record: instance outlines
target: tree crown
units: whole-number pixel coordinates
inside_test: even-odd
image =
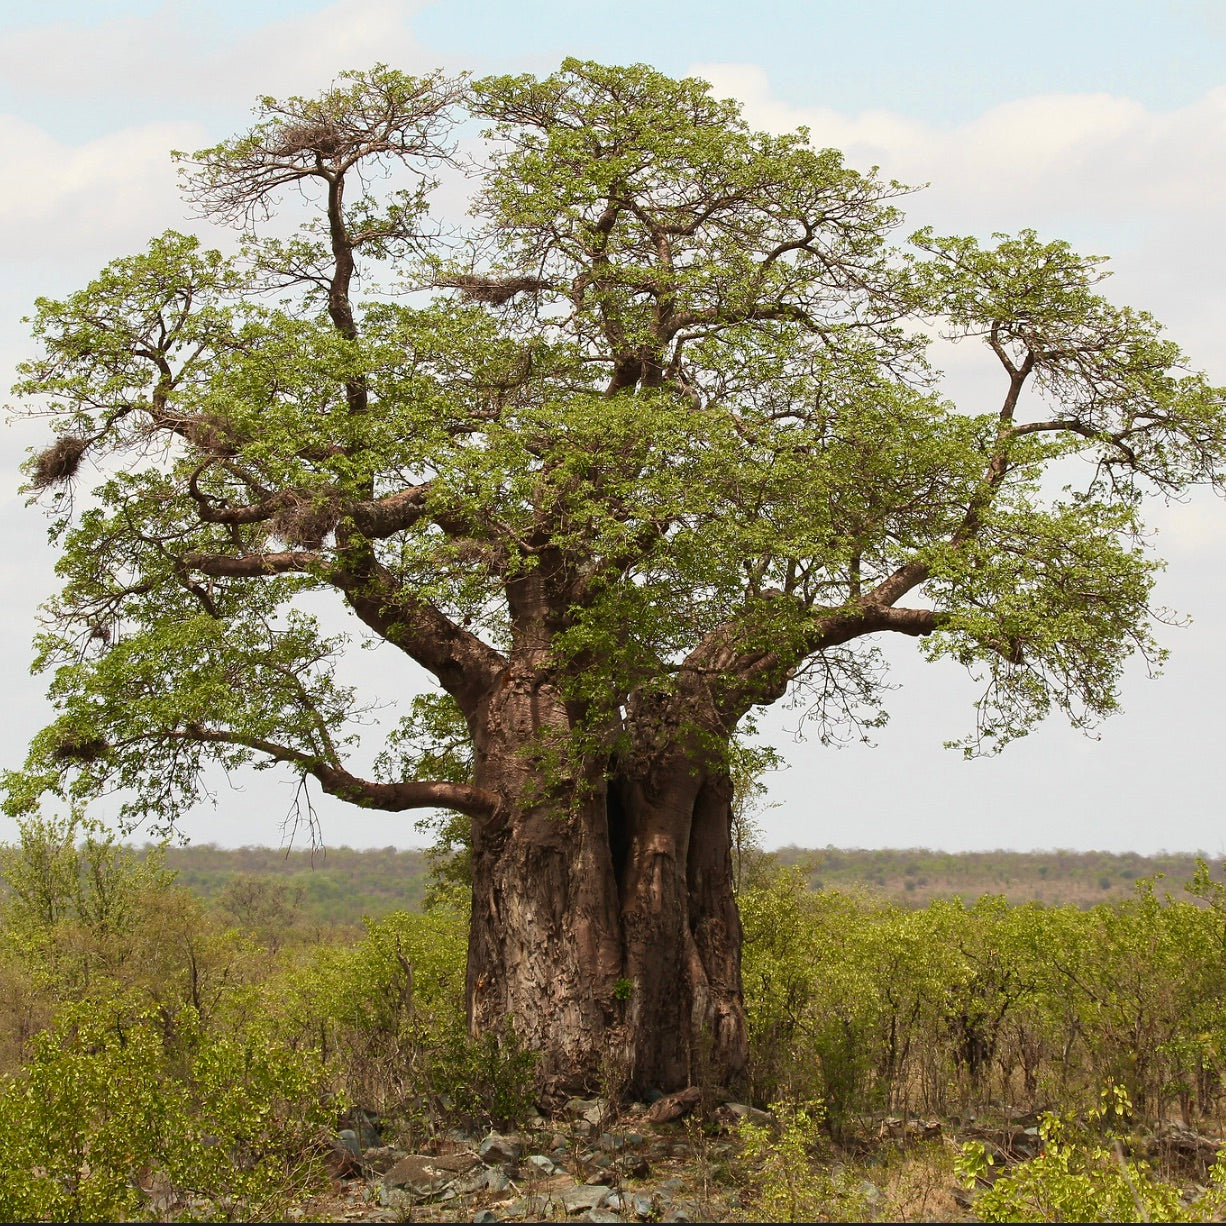
[[[382,67],[345,75],[319,99],[262,100],[250,132],[184,159],[188,195],[206,215],[243,226],[244,247],[233,259],[169,232],[62,301],[39,299],[33,328],[41,351],[23,366],[15,393],[52,417],[57,441],[30,460],[30,489],[50,501],[62,589],[48,604],[35,667],[49,671],[59,718],[36,738],[25,770],[7,777],[9,809],[28,810],[47,789],[80,801],[109,788],[131,789],[125,819],[165,827],[197,793],[205,764],[283,764],[357,804],[492,813],[499,800],[472,782],[470,738],[496,685],[525,674],[560,694],[568,724],[536,730],[538,766],[590,774],[622,746],[645,747],[666,723],[718,747],[756,707],[804,685],[828,735],[878,717],[879,635],[900,632],[982,674],[987,685],[970,751],[1022,735],[1054,705],[1085,725],[1115,709],[1120,668],[1131,651],[1159,660],[1149,596],[1157,563],[1141,541],[1140,498],[1222,480],[1223,400],[1145,313],[1115,306],[1098,292],[1103,262],[1027,232],[986,243],[924,231],[894,246],[903,186],[852,170],[804,133],[758,134],[702,82],[569,60],[551,77],[411,78]],[[447,699],[417,702],[366,779],[351,765],[367,707],[340,677],[347,635],[320,627],[317,592],[336,595],[369,637],[391,643],[434,677]],[[930,329],[986,346],[1001,369],[1000,403],[968,410],[945,399],[924,347]],[[468,231],[430,222],[429,197],[441,166],[480,175]],[[453,141],[465,113],[487,124],[480,172]],[[310,216],[293,238],[267,222],[299,186]],[[104,475],[83,506],[73,508],[73,483],[88,456]]]

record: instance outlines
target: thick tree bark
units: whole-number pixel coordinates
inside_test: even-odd
[[[512,1024],[520,1041],[540,1053],[540,1096],[548,1105],[590,1090],[639,1095],[652,1088],[670,1092],[702,1080],[732,1085],[746,1066],[746,1033],[740,977],[740,926],[735,905],[731,858],[731,786],[726,774],[711,774],[678,747],[644,771],[620,762],[607,781],[605,763],[584,779],[543,779],[532,753],[553,730],[566,731],[567,707],[539,676],[512,668],[482,711],[477,733],[476,785],[503,798],[496,815],[473,821],[473,908],[467,981],[470,1025],[477,1034]]]

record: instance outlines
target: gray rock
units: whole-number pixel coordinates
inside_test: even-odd
[[[485,1186],[490,1192],[500,1193],[506,1190],[510,1185],[511,1181],[505,1172],[495,1166],[485,1173]]]
[[[587,1125],[590,1130],[598,1127],[606,1114],[608,1105],[605,1099],[597,1097],[591,1099],[573,1098],[567,1101],[563,1109],[566,1114],[577,1121]]]
[[[489,1173],[484,1167],[476,1170],[471,1174],[465,1177],[457,1179],[451,1186],[459,1193],[465,1195],[487,1190],[487,1177]]]
[[[526,1160],[526,1165],[541,1175],[548,1176],[553,1175],[558,1168],[552,1159],[542,1154],[531,1154]]]
[[[606,1133],[602,1133],[597,1140],[597,1144],[600,1149],[610,1153],[618,1153],[627,1147],[627,1143],[625,1138],[618,1135]]]
[[[379,1184],[377,1190],[377,1203],[384,1208],[400,1212],[410,1208],[413,1203],[413,1196],[400,1188],[390,1188],[384,1184]]]
[[[488,1164],[502,1163],[513,1164],[520,1159],[524,1151],[524,1146],[519,1138],[490,1132],[480,1143],[477,1151],[480,1158]]]
[[[355,1131],[347,1128],[341,1130],[329,1141],[330,1151],[328,1165],[332,1174],[338,1178],[352,1177],[363,1173],[362,1151]]]
[[[389,1190],[406,1189],[418,1195],[430,1195],[440,1191],[453,1181],[471,1171],[477,1164],[477,1159],[470,1154],[444,1156],[424,1155],[406,1155],[384,1174],[383,1186]]]
[[[406,1155],[404,1151],[390,1146],[380,1146],[365,1150],[362,1161],[368,1170],[377,1174],[383,1174]]]
[[[618,1167],[624,1175],[631,1178],[640,1179],[646,1178],[650,1172],[650,1165],[646,1159],[640,1155],[630,1153],[619,1161]]]
[[[640,1192],[634,1194],[631,1199],[631,1210],[637,1218],[645,1221],[653,1217],[656,1209],[651,1195]]]
[[[353,1131],[362,1150],[382,1145],[377,1113],[358,1107],[347,1110],[340,1120],[340,1131]]]
[[[503,1208],[503,1216],[505,1220],[517,1220],[525,1218],[529,1218],[534,1221],[546,1221],[556,1213],[556,1205],[546,1197],[534,1196],[514,1201]]]
[[[738,1119],[747,1119],[753,1123],[765,1126],[773,1125],[776,1119],[770,1112],[764,1111],[742,1103],[728,1102],[723,1105],[725,1111]]]
[[[572,1215],[601,1207],[610,1191],[608,1185],[577,1185],[561,1192],[560,1200],[567,1212]]]
[[[492,1223],[500,1220],[492,1210],[486,1209],[477,1212],[471,1220],[475,1223]]]
[[[592,1209],[580,1219],[593,1222],[600,1222],[609,1223],[620,1222],[624,1220],[618,1213],[600,1209]]]
[[[671,1122],[680,1118],[691,1111],[701,1100],[701,1091],[696,1087],[692,1086],[678,1092],[661,1097],[652,1104],[645,1117],[649,1122],[658,1124]]]
[[[620,1214],[625,1208],[624,1199],[619,1191],[613,1190],[605,1197],[605,1207],[615,1213]]]

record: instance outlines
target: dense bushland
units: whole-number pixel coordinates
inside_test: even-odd
[[[1134,853],[1057,850],[1025,852],[997,851],[952,853],[925,849],[808,849],[788,845],[771,854],[774,864],[804,868],[811,889],[868,890],[910,909],[937,899],[961,897],[971,902],[985,894],[998,894],[1015,903],[1030,902],[1090,906],[1131,897],[1136,880],[1161,875],[1176,883],[1191,878],[1196,868],[1195,855],[1174,853],[1145,856]],[[260,891],[266,903],[270,892],[286,903],[280,923],[315,931],[359,925],[364,916],[380,918],[397,910],[421,911],[438,851],[333,847],[327,849],[254,847],[226,849],[208,843],[150,848],[179,883],[207,903],[222,902],[238,920],[257,881],[269,883]]]
[[[1226,1052],[1226,895],[1203,864],[1180,898],[1160,893],[1152,882],[1141,881],[1132,900],[1090,908],[1014,906],[987,895],[972,906],[946,900],[916,911],[838,891],[809,892],[799,872],[785,872],[742,894],[755,1099],[805,1098],[817,1088],[835,1130],[869,1112],[911,1112],[945,1117],[994,1110],[1018,1115],[1049,1109],[1089,1109],[1106,1080],[1126,1088],[1139,1121],[1155,1124],[1177,1110],[1186,1122],[1222,1114]]]
[[[280,882],[248,877],[207,904],[181,886],[156,849],[135,852],[94,826],[77,821],[25,823],[20,844],[3,851],[4,898],[0,950],[0,1217],[91,1220],[167,1212],[158,1189],[174,1188],[180,1217],[275,1220],[310,1189],[323,1186],[329,1138],[346,1108],[359,1105],[393,1121],[405,1143],[421,1144],[454,1125],[514,1127],[532,1114],[533,1055],[520,1047],[511,1017],[501,1033],[470,1039],[463,1014],[467,916],[437,889],[433,910],[369,920],[360,938],[328,941],[294,917],[302,899]],[[727,1088],[777,1112],[784,1131],[774,1138],[750,1125],[744,1138],[762,1213],[813,1213],[808,1194],[834,1196],[838,1180],[818,1164],[807,1176],[787,1155],[879,1131],[883,1116],[1000,1119],[1048,1110],[1049,1143],[1039,1165],[1002,1179],[981,1212],[1031,1213],[1035,1187],[1093,1199],[1097,1169],[1111,1195],[1123,1195],[1104,1130],[1103,1087],[1125,1105],[1105,1123],[1135,1130],[1177,1115],[1200,1128],[1221,1120],[1226,1062],[1226,888],[1203,866],[1175,898],[1143,880],[1130,901],[1091,908],[1011,906],[998,897],[910,909],[854,892],[808,890],[803,873],[758,856],[743,874],[740,899],[746,934],[745,984],[753,1054],[748,1085]]]

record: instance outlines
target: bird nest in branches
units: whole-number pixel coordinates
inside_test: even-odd
[[[60,483],[71,483],[77,473],[82,458],[91,440],[80,436],[67,434],[59,437],[56,442],[41,452],[34,461],[33,482],[34,487],[41,490]]]
[[[52,757],[59,762],[92,763],[102,757],[110,747],[104,739],[96,737],[79,737],[69,734],[56,745],[52,752]]]
[[[324,120],[302,120],[283,125],[279,131],[280,140],[271,151],[282,156],[291,156],[305,152],[315,153],[323,157],[333,157],[342,151],[346,143],[345,137],[332,122]]]
[[[234,456],[237,451],[236,433],[225,419],[215,414],[206,414],[183,418],[180,429],[184,436],[203,451],[222,456]]]
[[[472,301],[496,305],[503,305],[517,295],[524,292],[537,293],[550,287],[547,281],[529,277],[495,278],[464,274],[435,281],[436,285],[442,288],[456,288]]]
[[[335,528],[340,519],[340,505],[332,500],[315,500],[297,495],[291,495],[288,501],[270,520],[268,525],[271,532],[289,544],[301,548],[319,548],[328,534]]]

